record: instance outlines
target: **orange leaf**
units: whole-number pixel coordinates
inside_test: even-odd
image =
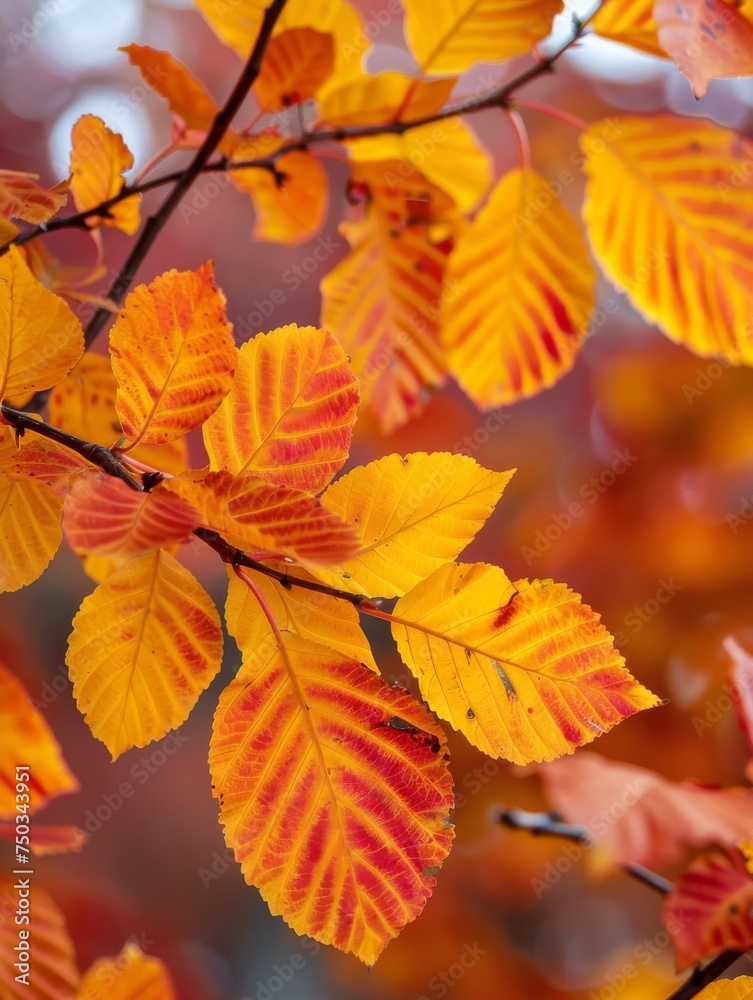
[[[88,834],[76,827],[52,825],[37,822],[32,825],[30,836],[32,853],[37,856],[55,855],[62,853],[80,852],[88,841]],[[17,830],[14,822],[0,822],[0,838],[14,844],[16,843]]]
[[[244,649],[244,663],[234,681],[222,692],[215,717],[210,752],[213,791],[218,800],[227,844],[233,848],[247,881],[257,886],[274,914],[280,914],[293,929],[356,955],[371,966],[389,940],[420,913],[436,880],[426,872],[440,865],[449,852],[453,832],[449,822],[452,788],[442,732],[430,715],[408,692],[386,686],[371,670],[333,650],[286,633],[284,648]]]
[[[359,398],[358,383],[351,372],[344,351],[327,330],[291,324],[250,340],[241,347],[232,389],[216,412],[204,423],[203,434],[212,470],[223,469],[232,473],[251,472],[277,485],[289,486],[315,493],[324,488],[347,459]]]
[[[715,851],[697,858],[678,878],[663,903],[663,921],[673,939],[678,973],[726,950],[747,951],[753,944],[753,881],[738,853],[731,849],[725,852]]]
[[[40,576],[55,554],[63,538],[60,525],[62,513],[62,500],[47,486],[30,478],[12,478],[0,471],[0,593],[13,592],[34,581]]]
[[[0,215],[10,218],[20,218],[29,223],[37,225],[45,222],[58,212],[68,201],[69,181],[63,181],[52,188],[46,188],[36,183],[38,175],[10,170],[0,170]]]
[[[197,522],[220,533],[232,544],[246,551],[270,553],[314,566],[338,563],[349,557],[358,548],[355,528],[324,507],[315,497],[298,489],[271,484],[252,474],[234,476],[226,472],[211,472],[202,480],[194,480],[187,475],[167,481],[154,491],[156,497],[167,492],[183,497],[193,508],[201,513]]]
[[[213,262],[206,262],[195,271],[179,272],[172,270],[131,291],[110,333],[110,350],[114,374],[118,383],[116,408],[124,433],[130,441],[125,450],[129,451],[139,443],[164,444],[181,437],[202,424],[217,408],[231,387],[236,353],[225,311],[225,297],[214,285]]]
[[[56,427],[96,444],[111,448],[121,437],[123,432],[117,417],[116,408],[117,381],[113,373],[109,358],[87,352],[81,359],[69,376],[52,390],[49,405],[49,421]],[[180,438],[166,445],[138,445],[130,454],[134,459],[175,476],[186,468],[186,439]]]
[[[142,747],[184,722],[199,696],[219,670],[222,653],[222,636],[217,611],[211,599],[192,574],[167,553],[161,550],[135,557],[109,576],[92,594],[85,598],[74,620],[66,657],[76,701],[94,736],[104,742],[114,759],[133,746]]]
[[[723,980],[711,983],[697,994],[698,1000],[750,1000],[753,995],[753,977],[739,976],[732,980]]]
[[[326,174],[319,160],[309,153],[297,151],[282,155],[275,163],[276,175],[267,169],[253,168],[232,168],[229,174],[231,180],[239,190],[250,195],[256,215],[252,239],[296,246],[313,237],[321,228],[326,218],[328,206],[328,190]],[[286,141],[270,131],[241,141],[231,159],[238,161],[271,157]]]
[[[97,959],[82,977],[77,1000],[176,1000],[176,994],[168,969],[159,958],[144,955],[136,943],[130,942],[124,947],[118,957]]]
[[[56,796],[78,791],[79,785],[64,760],[59,746],[43,715],[33,706],[26,690],[10,671],[0,664],[0,817],[14,817],[16,813],[16,767],[22,765],[29,777],[24,779],[30,788],[30,811],[34,812]]]
[[[79,473],[92,467],[80,456],[71,450],[48,439],[29,435],[25,435],[21,440],[21,447],[0,459],[0,471],[11,480],[24,482],[29,480],[47,487],[63,500],[67,494],[72,478]]]
[[[689,848],[715,844],[732,846],[749,837],[753,824],[753,791],[741,788],[720,788],[697,785],[689,781],[675,783],[648,769],[608,760],[595,753],[583,751],[572,758],[548,764],[540,769],[546,795],[553,808],[569,822],[586,826],[614,865],[632,862],[653,866],[677,863]]]
[[[183,498],[167,492],[137,492],[121,481],[90,467],[86,472],[77,478],[64,502],[63,530],[70,545],[78,554],[112,555],[120,558],[143,553],[189,540],[193,529],[200,524],[200,515]]]
[[[334,66],[334,44],[332,35],[305,26],[284,31],[272,38],[265,52],[261,71],[254,85],[254,91],[259,107],[267,113],[277,111],[310,99],[332,74]]]
[[[471,743],[492,757],[503,757],[519,764],[550,760],[592,741],[635,713],[658,704],[660,700],[632,677],[598,616],[564,585],[546,581],[518,580],[513,586],[500,568],[483,564],[445,565],[402,597],[394,607],[392,631],[404,662],[418,678],[421,693],[434,712],[464,734]]]
[[[666,55],[657,38],[657,26],[653,14],[654,0],[621,0],[620,3],[603,3],[592,22],[593,31],[602,36],[630,46],[653,55],[665,57]]]
[[[447,102],[458,77],[433,80],[416,80],[398,71],[388,71],[373,75],[363,73],[336,89],[329,88],[320,103],[320,119],[330,127],[385,124],[398,120],[410,121],[433,114]]]
[[[19,904],[19,892],[14,886],[15,877],[0,877],[0,996],[5,1000],[72,1000],[80,985],[74,947],[67,929],[64,916],[48,894],[36,884],[32,875],[30,910],[30,925],[15,925],[15,914]],[[19,944],[19,933],[21,929],[29,930],[31,967],[27,982],[17,982],[19,971],[14,964],[19,961],[19,953],[13,949]]]
[[[428,396],[427,390],[436,388],[443,383],[445,375],[444,355],[438,342],[438,327],[443,275],[449,247],[432,241],[428,227],[420,224],[406,225],[391,220],[385,213],[372,209],[363,223],[340,225],[351,245],[351,252],[321,282],[323,324],[333,331],[350,357],[353,370],[360,380],[362,396],[378,416],[383,431],[389,433],[420,412]]]
[[[753,180],[744,162],[753,160],[753,144],[732,130],[723,129],[707,121],[682,119],[669,115],[625,117],[593,124],[581,139],[588,179],[583,214],[593,251],[609,278],[626,292],[645,318],[660,325],[668,336],[700,354],[724,354],[737,364],[753,364],[753,337],[750,319],[753,314]]]
[[[257,573],[254,579],[281,631],[295,633],[305,639],[327,645],[349,659],[358,661],[378,673],[368,640],[360,625],[358,612],[353,605],[322,593],[294,586],[287,588],[273,579]],[[228,631],[236,640],[240,649],[260,650],[264,644],[276,644],[274,633],[256,598],[247,585],[230,569],[225,616]],[[297,568],[295,574],[296,579],[314,580],[305,570]],[[266,563],[283,572],[288,567],[283,563]]]
[[[67,375],[84,351],[83,329],[80,322],[62,298],[45,288],[34,276],[16,247],[11,247],[0,260],[0,399],[25,397],[34,392],[52,387]]]
[[[120,135],[111,131],[100,118],[86,113],[74,124],[71,137],[72,145],[70,168],[71,176],[71,189],[77,209],[84,212],[119,194],[124,184],[123,173],[133,166],[133,157]],[[109,211],[110,217],[91,216],[87,222],[90,227],[107,226],[118,228],[128,235],[134,234],[139,225],[139,213],[140,195],[134,195],[113,206]]]
[[[470,227],[461,234],[447,264],[442,330],[450,370],[478,406],[485,407],[504,405],[529,396],[553,384],[571,368],[585,338],[594,300],[595,277],[585,242],[576,223],[558,201],[548,183],[531,169],[514,169],[500,181]]]

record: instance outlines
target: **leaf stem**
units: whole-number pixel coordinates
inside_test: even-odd
[[[583,119],[563,109],[547,103],[533,99],[521,98],[516,98],[514,102],[514,107],[540,113],[582,132],[589,128],[589,123]]]

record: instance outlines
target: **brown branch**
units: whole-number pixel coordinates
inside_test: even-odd
[[[499,813],[499,822],[513,829],[525,830],[537,836],[548,835],[565,838],[586,846],[591,845],[593,838],[586,827],[564,822],[554,813],[536,813],[521,809],[509,809]],[[747,953],[729,950],[720,954],[706,964],[696,967],[690,976],[666,1000],[690,1000],[727,971],[735,963]],[[667,894],[672,887],[672,883],[642,865],[627,863],[622,865],[623,871],[663,894]]]
[[[291,152],[304,151],[313,146],[387,134],[402,135],[413,129],[462,115],[471,114],[494,107],[505,108],[514,92],[538,77],[552,70],[555,64],[582,36],[586,28],[606,0],[601,0],[586,18],[579,19],[573,14],[573,31],[569,39],[550,55],[539,60],[511,80],[485,95],[463,101],[420,118],[366,126],[353,126],[309,131],[282,144],[279,149],[269,156],[241,161],[232,161],[225,158],[213,163],[203,162],[191,177],[185,189],[202,173],[227,172],[243,169],[259,169],[272,172],[275,177],[281,176],[277,164],[280,158]],[[12,245],[21,245],[48,233],[71,228],[86,229],[91,218],[107,218],[111,209],[120,202],[134,195],[144,193],[171,183],[181,182],[198,159],[199,153],[186,171],[178,170],[134,186],[124,186],[117,195],[88,210],[54,219],[18,234],[0,249],[0,256]],[[107,315],[100,319],[92,339],[98,332]],[[89,330],[100,313],[96,313],[87,329],[87,345]],[[119,302],[111,288],[110,297]],[[129,268],[130,259],[123,269]],[[219,139],[210,152],[214,152]],[[186,193],[184,189],[177,201]]]

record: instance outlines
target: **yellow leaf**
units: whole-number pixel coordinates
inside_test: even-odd
[[[225,295],[214,286],[214,265],[208,261],[195,271],[179,272],[172,270],[131,291],[110,333],[110,349],[113,371],[118,383],[116,409],[125,435],[130,439],[127,450],[140,443],[164,444],[183,436],[200,425],[216,410],[232,383],[236,351],[225,311]]]
[[[702,355],[723,354],[736,364],[753,362],[753,179],[743,168],[753,157],[753,144],[736,133],[704,121],[662,115],[624,118],[594,124],[581,138],[588,180],[583,214],[594,253],[612,282],[625,290],[641,313],[669,336]]]
[[[55,554],[62,539],[61,521],[62,511],[62,500],[47,486],[30,479],[12,479],[4,473],[0,473],[0,593],[13,592],[34,581],[40,576]]]
[[[111,131],[100,118],[86,113],[74,124],[71,137],[72,145],[70,166],[71,178],[71,189],[78,211],[86,211],[119,194],[124,184],[123,173],[133,166],[133,157],[120,135]],[[90,227],[107,226],[118,228],[128,235],[134,234],[139,225],[139,213],[140,195],[133,195],[110,208],[110,217],[91,216],[87,223]]]
[[[315,494],[325,487],[347,459],[359,399],[357,382],[350,370],[345,353],[327,330],[291,324],[250,340],[240,348],[232,389],[216,412],[203,426],[204,441],[213,470],[253,473],[274,484],[293,487]]]
[[[333,36],[334,44],[334,62],[335,74],[324,86],[337,85],[348,77],[359,75],[362,56],[370,45],[370,40],[364,31],[360,14],[350,0],[287,0],[274,29],[275,35],[294,28],[310,27]]]
[[[331,75],[334,67],[334,44],[332,35],[309,27],[288,29],[272,39],[266,50],[261,71],[254,85],[254,93],[260,108],[267,113],[277,111],[310,99]]]
[[[488,190],[493,177],[490,157],[478,142],[469,126],[456,117],[440,122],[415,128],[400,136],[393,135],[375,136],[347,141],[351,156],[355,163],[380,163],[391,160],[408,162],[418,168],[425,177],[452,198],[462,212],[471,212]]]
[[[233,0],[227,3],[219,3],[215,0],[194,0],[202,15],[220,39],[237,53],[241,58],[246,59],[249,55],[258,35],[265,11],[269,6],[269,0]]]
[[[30,775],[25,781],[30,787],[29,812],[35,812],[53,797],[78,791],[80,785],[65,762],[58,744],[42,713],[35,707],[23,686],[7,668],[0,664],[0,817],[15,817],[18,801],[16,797],[16,766],[23,764],[22,770]]]
[[[123,433],[116,412],[117,383],[108,357],[87,352],[65,380],[56,385],[50,396],[49,407],[49,420],[52,425],[87,441],[110,448],[122,437]],[[138,445],[130,454],[134,459],[172,475],[177,475],[186,468],[186,439],[180,438],[165,445]]]
[[[176,994],[167,967],[159,958],[144,955],[138,945],[129,941],[117,957],[98,958],[89,968],[82,978],[77,1000],[176,1000]]]
[[[229,175],[236,188],[250,195],[256,214],[256,219],[252,237],[258,241],[266,241],[296,246],[314,236],[321,228],[327,215],[328,203],[328,189],[326,175],[320,161],[309,153],[298,151],[281,156],[276,162],[277,177],[269,170],[254,168],[233,168]],[[272,156],[286,141],[272,132],[267,132],[240,142],[231,158],[236,162]]]
[[[233,848],[247,882],[258,887],[274,915],[279,913],[295,931],[352,953],[371,966],[390,939],[419,914],[436,881],[427,871],[440,865],[449,851],[453,832],[449,822],[452,788],[442,732],[428,712],[407,692],[386,686],[371,670],[333,650],[286,632],[283,647],[244,648],[242,669],[219,698],[209,755],[214,795],[218,798],[226,842]]]
[[[480,61],[490,62],[529,52],[535,43],[549,34],[553,18],[563,10],[563,0],[445,0],[440,4],[425,0],[403,0],[406,13],[405,32],[409,47],[424,74],[461,73]]]
[[[753,977],[740,976],[732,980],[725,979],[720,981],[714,982],[707,986],[697,994],[697,1000],[750,1000],[753,996]]]
[[[609,2],[603,4],[591,23],[594,32],[609,39],[626,44],[653,55],[666,57],[666,53],[659,43],[657,35],[657,26],[653,16],[654,0],[623,0],[619,3]]]
[[[492,512],[513,472],[490,472],[468,456],[446,453],[427,454],[422,452],[403,457],[393,454],[353,470],[328,488],[321,499],[326,506],[344,520],[356,524],[360,542],[359,552],[336,571],[316,571],[317,577],[341,589],[374,597],[392,597],[401,596],[444,564],[453,560],[475,536]]]
[[[448,263],[442,333],[450,369],[474,401],[483,408],[502,405],[532,395],[550,385],[570,369],[583,342],[594,301],[594,272],[579,227],[559,202],[547,182],[530,169],[515,169],[503,177],[470,227],[462,233]]]
[[[262,574],[253,574],[254,582],[262,593],[281,631],[294,633],[305,639],[328,646],[350,659],[360,662],[378,673],[368,640],[360,625],[358,612],[351,604],[318,592],[294,586],[289,588]],[[248,587],[233,571],[229,570],[229,584],[225,613],[228,632],[235,638],[239,648],[247,650],[260,650],[265,643],[268,647],[277,643],[271,627],[257,600]],[[313,577],[300,568],[294,570],[295,578],[316,582]],[[283,563],[266,563],[283,572],[288,567]]]
[[[160,550],[133,558],[109,576],[92,594],[85,598],[73,622],[66,659],[73,684],[74,697],[94,736],[106,744],[114,759],[133,746],[142,747],[184,722],[198,697],[219,670],[222,653],[222,638],[218,614],[213,602],[192,574],[167,553]]]
[[[320,99],[320,119],[330,127],[384,124],[398,120],[409,121],[433,114],[446,103],[458,77],[439,80],[418,81],[397,71],[387,71],[374,75],[363,73],[336,89],[328,88],[325,95]]]
[[[46,288],[33,276],[17,247],[11,247],[0,260],[0,400],[10,397],[21,397],[53,386],[67,375],[84,351],[83,329],[78,319],[60,297]]]
[[[321,281],[322,303],[322,323],[335,334],[350,357],[352,368],[360,381],[362,397],[379,417],[383,432],[390,432],[421,411],[429,390],[443,384],[446,369],[443,352],[438,342],[438,324],[444,268],[449,247],[433,243],[427,225],[405,225],[389,219],[386,214],[372,207],[364,222],[355,224],[342,223],[341,229],[351,244],[351,252]]]
[[[63,914],[45,890],[33,880],[30,914],[31,971],[28,984],[15,980],[20,971],[15,965],[18,961],[19,927],[14,921],[19,905],[19,890],[15,886],[18,876],[0,877],[0,996],[5,1000],[69,1000],[77,994],[80,980],[73,943],[68,932]]]
[[[64,206],[68,200],[69,182],[66,180],[49,189],[35,183],[39,175],[9,170],[0,170],[0,216],[7,218],[18,218],[35,225],[45,222]]]
[[[509,581],[500,568],[479,563],[444,566],[396,603],[392,631],[403,660],[418,679],[422,695],[431,708],[484,753],[520,764],[551,760],[584,745],[638,711],[658,705],[660,700],[632,677],[598,616],[564,585],[546,581]]]

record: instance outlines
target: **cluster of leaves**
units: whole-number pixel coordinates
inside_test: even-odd
[[[512,475],[483,469],[471,458],[447,453],[391,455],[332,480],[347,461],[359,398],[369,402],[388,431],[418,412],[428,391],[452,374],[480,407],[512,402],[550,385],[571,367],[589,328],[596,277],[581,230],[527,159],[494,183],[488,154],[460,115],[498,106],[516,127],[525,154],[519,109],[543,110],[516,92],[555,62],[567,46],[479,98],[452,98],[473,65],[526,53],[548,34],[561,0],[515,0],[437,5],[405,0],[405,37],[418,68],[416,75],[364,72],[361,19],[348,4],[246,0],[229,6],[196,2],[221,39],[248,61],[237,91],[221,111],[189,71],[167,52],[130,44],[127,56],[176,115],[169,148],[196,150],[189,170],[129,186],[122,176],[133,160],[121,137],[91,114],[74,125],[69,181],[45,189],[32,175],[1,171],[0,348],[0,495],[0,589],[11,592],[38,579],[65,537],[97,585],[75,617],[66,655],[75,698],[92,732],[115,757],[182,724],[221,666],[221,616],[201,584],[178,559],[182,543],[208,544],[230,567],[225,623],[242,653],[242,667],[218,698],[209,765],[226,838],[248,879],[295,930],[355,954],[368,964],[423,907],[451,845],[452,783],[440,717],[484,753],[520,764],[553,761],[659,700],[631,676],[598,616],[564,585],[547,580],[510,581],[499,567],[455,562],[491,513]],[[584,220],[593,255],[646,316],[693,350],[751,364],[753,146],[732,130],[664,115],[615,118],[583,126],[579,159],[587,178]],[[187,185],[203,170],[223,170],[254,201],[257,238],[295,245],[317,233],[327,212],[327,182],[316,149],[336,143],[349,162],[357,215],[342,226],[352,250],[323,280],[322,328],[283,326],[236,347],[211,262],[181,274],[172,270],[131,291],[109,332],[110,358],[85,352]],[[713,76],[750,73],[753,8],[720,0],[620,4],[605,2],[592,20],[595,32],[674,58],[700,95]],[[100,227],[138,232],[142,193],[172,182],[173,192],[140,236],[129,261],[85,332],[64,297],[77,298],[102,273]],[[691,787],[677,791],[675,809],[705,817],[694,842],[745,846],[740,824],[750,793],[713,793]],[[382,681],[358,614],[385,619],[426,703]],[[668,901],[668,914],[693,896],[695,876],[724,886],[726,914],[748,871],[735,853],[696,861]],[[51,258],[37,239],[42,233],[74,226],[88,230],[99,248],[95,268],[74,271]],[[748,932],[703,915],[677,946],[682,965],[691,964]],[[273,127],[253,132],[261,117],[293,106],[317,121],[292,140]],[[591,759],[549,765],[577,778],[557,808],[565,817],[582,807]],[[245,97],[242,83],[253,86],[259,114],[251,126],[237,131],[229,122]],[[201,430],[209,467],[188,469],[186,435]],[[79,848],[79,832],[48,832],[47,844]],[[620,860],[646,861],[634,842]],[[77,213],[58,217],[71,192]],[[35,416],[49,392],[48,420]],[[677,860],[677,843],[657,860]]]

